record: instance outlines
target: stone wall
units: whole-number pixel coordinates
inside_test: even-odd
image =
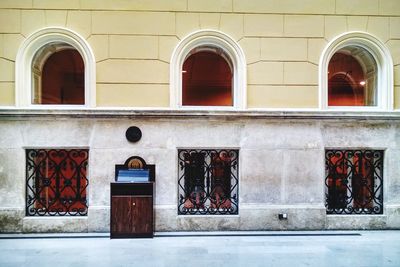
[[[400,229],[400,120],[381,117],[377,118],[357,115],[350,117],[340,115],[330,116],[319,113],[304,115],[275,113],[271,114],[240,112],[225,113],[189,112],[169,114],[161,111],[156,115],[150,112],[139,114],[132,112],[110,116],[110,112],[72,112],[68,115],[44,112],[40,115],[28,112],[10,111],[8,116],[3,115],[0,121],[0,163],[0,232],[92,232],[109,230],[109,184],[114,178],[114,164],[121,164],[130,156],[139,155],[149,163],[156,164],[156,190],[155,207],[156,231],[203,230],[277,230],[356,229]],[[89,148],[89,211],[87,217],[25,217],[25,148],[73,148],[78,147]],[[240,149],[239,172],[239,215],[223,216],[177,216],[177,180],[177,148],[236,148]],[[365,148],[384,149],[384,215],[326,215],[324,204],[324,148]],[[125,137],[126,128],[133,125],[140,127],[144,137],[137,143],[129,143]],[[278,221],[278,213],[288,213],[288,221]]]

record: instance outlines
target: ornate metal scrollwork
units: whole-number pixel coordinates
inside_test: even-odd
[[[178,149],[178,187],[178,214],[195,215],[214,214],[212,215],[233,214],[238,214],[238,174],[239,150],[225,149]]]
[[[26,216],[49,216],[62,215],[83,216],[87,215],[88,206],[86,189],[88,185],[87,173],[88,159],[88,149],[27,149],[26,154]]]
[[[341,150],[331,149],[325,151],[325,162],[326,176],[325,180],[326,190],[326,202],[327,214],[383,214],[383,150]]]

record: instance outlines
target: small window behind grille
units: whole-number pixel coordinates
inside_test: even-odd
[[[63,215],[87,215],[87,192],[88,180],[87,176],[88,156],[88,149],[26,149],[26,173],[27,177],[26,204],[26,216]]]
[[[178,149],[179,163],[179,179],[178,214],[238,214],[238,150],[233,150],[185,149]]]
[[[326,202],[327,214],[383,214],[383,150],[326,150],[325,154],[326,166],[326,176],[325,180],[326,188]]]

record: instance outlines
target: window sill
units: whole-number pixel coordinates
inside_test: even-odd
[[[326,214],[327,218],[337,219],[338,218],[367,218],[365,217],[374,218],[387,218],[387,215],[385,214]]]
[[[87,220],[88,218],[88,216],[76,216],[68,215],[58,216],[60,215],[51,216],[45,215],[47,216],[26,216],[22,219],[25,221],[29,221],[29,220],[33,221],[50,220],[55,220],[53,221],[60,220]]]
[[[19,108],[22,109],[41,110],[84,110],[89,108],[89,106],[85,105],[71,105],[63,104],[59,105],[47,104],[40,105],[42,104],[35,104],[24,107]]]
[[[191,215],[188,214],[184,215],[177,215],[177,218],[240,218],[240,211],[239,214],[215,214],[195,215],[197,214]]]
[[[166,108],[164,109],[142,109],[120,108],[114,108],[110,109],[106,108],[51,109],[47,108],[40,109],[24,108],[0,108],[0,118],[22,118],[20,119],[36,117],[45,118],[63,117],[66,118],[132,118],[143,117],[181,119],[194,118],[248,119],[252,118],[269,119],[312,119],[335,120],[347,119],[370,120],[400,120],[400,111],[370,111],[366,112],[352,111],[310,110],[218,110],[179,110]]]
[[[328,111],[347,112],[384,112],[388,110],[386,109],[381,107],[375,106],[331,106],[327,107],[321,109],[324,111]]]

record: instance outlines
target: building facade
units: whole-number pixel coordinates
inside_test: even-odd
[[[110,182],[114,181],[116,165],[135,155],[156,166],[155,231],[245,230],[394,229],[400,229],[400,2],[396,0],[311,0],[307,1],[287,0],[207,0],[93,1],[1,0],[0,8],[0,232],[108,232],[110,220]],[[124,134],[131,125],[141,128],[142,138],[137,142],[129,142]]]

